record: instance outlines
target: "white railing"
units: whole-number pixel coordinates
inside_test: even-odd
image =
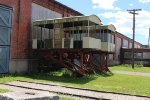
[[[101,45],[102,51],[115,52],[115,44],[107,42],[102,42]]]
[[[101,40],[99,39],[94,38],[90,37],[83,37],[83,48],[90,48],[97,49],[101,49]]]

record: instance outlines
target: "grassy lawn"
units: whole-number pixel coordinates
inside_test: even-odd
[[[10,91],[5,89],[0,89],[0,93],[5,93]]]
[[[41,81],[54,82],[59,83],[65,85],[75,86],[76,87],[87,88],[104,91],[120,92],[123,93],[136,94],[141,95],[150,96],[150,77],[137,76],[131,75],[123,75],[119,74],[109,75],[95,75],[88,77],[77,78],[69,76],[70,75],[63,75],[59,72],[60,73],[48,74],[42,74],[27,76],[15,76],[11,75],[5,76],[0,76],[0,82],[3,83],[18,80],[36,81]]]
[[[133,70],[131,66],[126,67],[123,65],[119,65],[121,66],[117,66],[109,67],[110,70],[117,70],[126,71],[137,72],[150,73],[150,67],[135,67]]]
[[[79,100],[81,99],[76,99],[65,97],[60,96],[60,100]]]

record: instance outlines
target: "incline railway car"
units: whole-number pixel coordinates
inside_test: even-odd
[[[100,19],[95,15],[91,15],[89,16],[82,16],[70,17],[54,19],[40,20],[34,21],[33,24],[32,33],[33,31],[32,37],[33,41],[32,42],[32,48],[34,52],[37,51],[40,56],[39,60],[40,59],[43,59],[48,62],[48,61],[52,63],[57,61],[58,66],[64,66],[71,70],[72,71],[79,74],[87,74],[92,73],[96,71],[108,71],[107,64],[107,58],[109,53],[113,53],[115,46],[113,41],[112,43],[112,35],[115,31],[115,27],[113,25],[103,26]]]

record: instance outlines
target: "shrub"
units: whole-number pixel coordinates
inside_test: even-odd
[[[70,76],[68,77],[73,76],[72,72],[65,68],[63,69],[62,70],[62,76]]]

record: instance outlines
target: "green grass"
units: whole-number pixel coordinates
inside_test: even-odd
[[[135,67],[133,70],[131,66],[126,67],[123,65],[119,65],[121,66],[117,66],[109,67],[110,70],[117,70],[126,71],[137,72],[150,73],[150,67]]]
[[[87,88],[104,91],[125,93],[132,94],[136,94],[141,95],[150,96],[150,77],[139,76],[129,75],[113,74],[115,75],[95,75],[87,77],[78,78],[72,77],[68,75],[64,75],[59,72],[52,74],[40,74],[28,76],[18,76],[12,75],[4,76],[0,76],[0,82],[3,83],[18,80],[36,81],[43,81],[50,82],[54,82],[69,86],[81,87],[82,88]]]
[[[0,93],[5,93],[10,91],[5,89],[0,89]]]
[[[60,100],[77,100],[72,98],[64,97],[60,96]],[[78,100],[79,100],[81,99],[76,99]]]
[[[5,83],[14,81],[19,80],[28,80],[29,81],[34,79],[28,78],[26,76],[20,75],[0,75],[0,83]]]

